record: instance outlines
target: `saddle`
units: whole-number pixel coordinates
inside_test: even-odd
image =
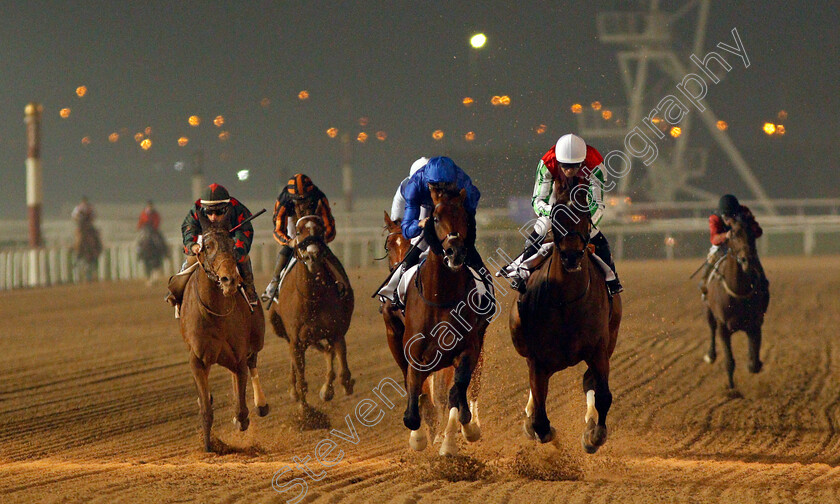
[[[181,304],[183,299],[183,295],[192,273],[198,268],[199,264],[198,261],[182,271],[170,277],[168,283],[168,289],[169,293],[164,300],[172,306],[176,306]]]

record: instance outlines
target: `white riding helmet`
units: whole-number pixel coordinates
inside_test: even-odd
[[[566,134],[558,139],[555,148],[555,155],[558,162],[567,164],[580,163],[584,161],[586,157],[586,144],[583,139],[573,134]]]
[[[413,176],[418,170],[422,168],[428,163],[429,159],[425,157],[421,157],[412,163],[409,176]]]

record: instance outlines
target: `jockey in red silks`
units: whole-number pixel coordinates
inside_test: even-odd
[[[736,219],[744,223],[748,228],[753,237],[757,239],[763,235],[763,230],[748,207],[741,205],[735,195],[727,194],[720,198],[717,211],[713,213],[709,217],[710,241],[712,245],[707,256],[707,260],[703,270],[700,288],[705,296],[706,286],[709,276],[717,261],[723,257],[728,250],[727,243],[730,236],[731,225]],[[762,268],[759,261],[760,273],[766,288],[768,284]]]
[[[603,215],[603,188],[606,172],[601,154],[593,147],[586,144],[582,138],[572,134],[567,134],[560,137],[556,144],[539,160],[532,200],[532,205],[537,216],[533,231],[526,241],[526,246],[522,254],[510,264],[504,267],[497,275],[513,279],[511,286],[520,292],[525,292],[527,276],[543,261],[536,255],[541,254],[547,258],[547,251],[541,246],[551,226],[550,218],[552,206],[553,182],[558,179],[562,183],[573,177],[581,178],[588,184],[589,204],[592,227],[590,235],[590,242],[595,248],[595,254],[611,271],[614,278],[606,281],[610,296],[621,292],[623,288],[618,278],[612,258],[608,241],[597,227]]]
[[[143,227],[148,226],[154,231],[159,231],[160,223],[161,219],[160,215],[155,208],[152,201],[148,200],[146,205],[140,215],[137,226],[137,230],[141,230]]]

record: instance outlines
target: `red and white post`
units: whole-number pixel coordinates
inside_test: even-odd
[[[27,208],[29,228],[29,248],[38,248],[42,246],[41,225],[41,215],[43,199],[43,181],[40,154],[40,123],[42,111],[42,105],[32,102],[25,107],[25,120],[27,135],[27,142],[28,150],[26,162],[26,180]]]

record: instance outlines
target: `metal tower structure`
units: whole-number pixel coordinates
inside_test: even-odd
[[[604,106],[597,110],[586,107],[577,115],[579,130],[585,138],[605,138],[623,146],[624,137],[635,127],[639,126],[664,95],[663,89],[680,82],[690,71],[676,53],[672,29],[678,21],[696,11],[695,27],[692,54],[702,57],[711,0],[691,0],[674,12],[659,11],[659,0],[650,0],[649,9],[645,11],[604,12],[597,15],[597,29],[601,43],[621,46],[617,53],[620,74],[629,105],[621,107]],[[775,215],[776,211],[759,181],[726,132],[717,128],[718,118],[706,102],[704,112],[693,111],[685,115],[679,125],[680,132],[675,141],[666,146],[658,141],[659,155],[647,169],[645,178],[639,177],[640,160],[634,159],[631,171],[619,181],[619,191],[626,194],[631,185],[631,175],[640,181],[632,184],[653,199],[673,201],[681,194],[700,199],[712,199],[717,196],[690,183],[706,174],[707,149],[689,146],[693,115],[697,115],[714,140],[727,156],[735,169],[766,213]],[[662,118],[648,118],[658,125],[665,126]],[[726,71],[714,74],[719,79],[725,78]]]

